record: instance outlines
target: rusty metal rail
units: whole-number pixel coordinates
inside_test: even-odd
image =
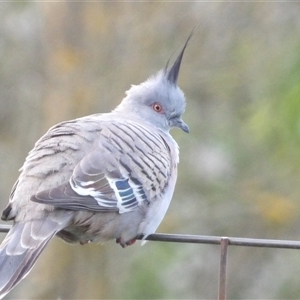
[[[218,296],[218,300],[226,300],[226,289],[227,285],[226,283],[227,279],[228,247],[231,246],[259,247],[271,248],[290,249],[300,249],[300,241],[284,240],[258,239],[249,238],[229,237],[210,236],[196,235],[174,234],[166,234],[156,233],[149,236],[145,239],[150,241],[171,242],[184,243],[207,244],[211,244],[220,245],[220,254],[219,277]],[[0,224],[0,233],[7,233],[11,227],[10,225],[6,225]],[[138,239],[142,239],[141,235]]]

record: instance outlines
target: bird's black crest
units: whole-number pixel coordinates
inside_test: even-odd
[[[168,61],[164,70],[166,75],[169,82],[175,85],[177,85],[177,81],[181,63],[183,55],[188,44],[194,32],[195,28],[194,28],[187,39],[182,49],[174,63],[173,66],[168,69],[168,65],[169,61]]]

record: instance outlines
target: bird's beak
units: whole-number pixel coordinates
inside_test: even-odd
[[[170,127],[176,127],[182,129],[184,132],[189,133],[190,131],[190,130],[187,124],[180,118],[176,119],[174,119],[172,120],[170,125],[172,126]]]

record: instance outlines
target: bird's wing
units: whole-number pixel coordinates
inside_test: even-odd
[[[75,210],[108,211],[117,211],[121,213],[130,211],[141,205],[147,206],[148,204],[162,194],[168,184],[172,168],[172,161],[170,157],[170,148],[166,142],[159,133],[137,123],[126,121],[104,122],[99,138],[95,143],[93,149],[87,153],[74,169],[71,177],[68,182],[48,190],[42,191],[31,197],[32,201],[55,206],[61,208]]]

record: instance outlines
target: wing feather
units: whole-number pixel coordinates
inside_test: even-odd
[[[148,206],[155,196],[160,195],[167,185],[171,170],[170,150],[161,136],[142,127],[135,124],[127,123],[119,123],[108,123],[101,131],[101,135],[91,151],[87,153],[74,169],[71,177],[68,182],[48,190],[40,192],[33,196],[30,200],[41,203],[52,205],[56,207],[73,210],[108,211],[116,211],[123,213],[130,211],[144,205]]]

